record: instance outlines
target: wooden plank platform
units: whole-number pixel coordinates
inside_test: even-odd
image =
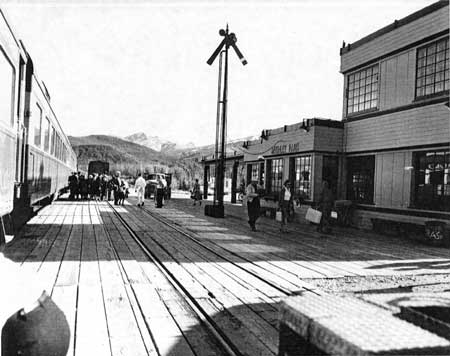
[[[133,205],[134,199],[115,210],[105,202],[84,201],[78,202],[59,201],[41,210],[10,243],[3,247],[0,256],[0,269],[7,291],[1,297],[0,323],[26,303],[32,303],[45,288],[64,312],[71,328],[70,355],[226,355],[224,348],[192,307],[192,300],[199,306],[227,339],[244,355],[274,355],[278,353],[279,302],[288,295],[303,293],[321,295],[319,291],[304,279],[354,277],[383,275],[387,276],[450,273],[448,251],[364,235],[351,232],[324,239],[309,228],[283,235],[278,234],[278,226],[262,222],[260,232],[250,232],[241,219],[218,219],[204,217],[203,208],[194,209],[185,201],[171,201],[162,209],[157,209],[148,201],[143,210]],[[163,273],[153,259],[146,255],[122,222],[121,216],[167,271]],[[188,303],[183,293],[166,277],[172,275],[193,298]]]

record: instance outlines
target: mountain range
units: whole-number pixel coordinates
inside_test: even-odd
[[[194,179],[203,177],[203,170],[200,163],[203,156],[209,156],[214,154],[214,144],[196,147],[192,144],[181,145],[153,136],[149,136],[141,132],[123,138],[106,135],[92,135],[79,137],[69,136],[70,142],[77,156],[78,170],[87,171],[89,161],[99,160],[109,162],[111,172],[119,170],[125,175],[134,176],[138,172],[169,172],[173,174],[174,187],[188,188]],[[227,151],[234,146],[241,145],[243,141],[254,139],[252,136],[244,139],[230,141],[227,145]]]
[[[140,132],[124,137],[125,140],[139,144],[160,152],[168,153],[175,152],[179,150],[192,149],[196,147],[192,142],[184,145],[175,143],[170,141],[161,139],[157,136],[147,136],[144,132]]]

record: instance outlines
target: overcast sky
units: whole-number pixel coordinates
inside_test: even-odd
[[[81,2],[25,5],[14,2],[2,6],[18,37],[22,39],[35,64],[36,73],[49,89],[53,106],[63,128],[68,135],[108,134],[122,137],[140,131],[179,143],[193,142],[197,145],[213,143],[215,135],[218,61],[208,67],[206,61],[222,39],[217,32],[228,23],[238,40],[237,44],[248,60],[248,65],[243,67],[234,54],[230,52],[228,138],[238,138],[259,134],[262,130],[295,123],[307,117],[321,117],[341,120],[343,79],[339,71],[340,58],[339,51],[343,40],[351,43],[434,2],[430,0],[319,1],[270,1],[263,4],[255,1],[175,2],[111,2],[107,5],[94,5]]]

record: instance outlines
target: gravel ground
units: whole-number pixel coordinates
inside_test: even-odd
[[[328,293],[337,295],[354,294],[384,293],[413,292],[421,293],[424,292],[450,292],[450,274],[439,274],[437,275],[422,275],[400,276],[376,276],[354,277],[348,277],[328,279],[302,279],[307,282],[314,285]]]

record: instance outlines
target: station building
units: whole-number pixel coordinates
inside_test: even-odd
[[[257,180],[265,189],[264,204],[276,206],[275,200],[284,180],[290,179],[296,195],[308,204],[317,201],[323,178],[329,181],[337,199],[351,201],[354,207],[353,225],[371,229],[374,219],[410,222],[422,224],[430,220],[450,221],[450,124],[449,89],[449,1],[440,1],[383,28],[355,42],[341,47],[341,72],[344,76],[342,121],[317,118],[305,119],[301,123],[262,131],[260,139],[244,142],[236,147],[231,158],[226,158],[230,179],[238,184],[243,176],[246,183]],[[215,162],[204,159],[205,173]]]
[[[372,218],[379,217],[401,221],[450,220],[450,121],[449,98],[449,1],[440,1],[391,24],[341,49],[341,72],[344,76],[343,120],[344,126],[345,179],[346,197],[356,203],[359,210],[355,216],[357,225],[368,226]]]

